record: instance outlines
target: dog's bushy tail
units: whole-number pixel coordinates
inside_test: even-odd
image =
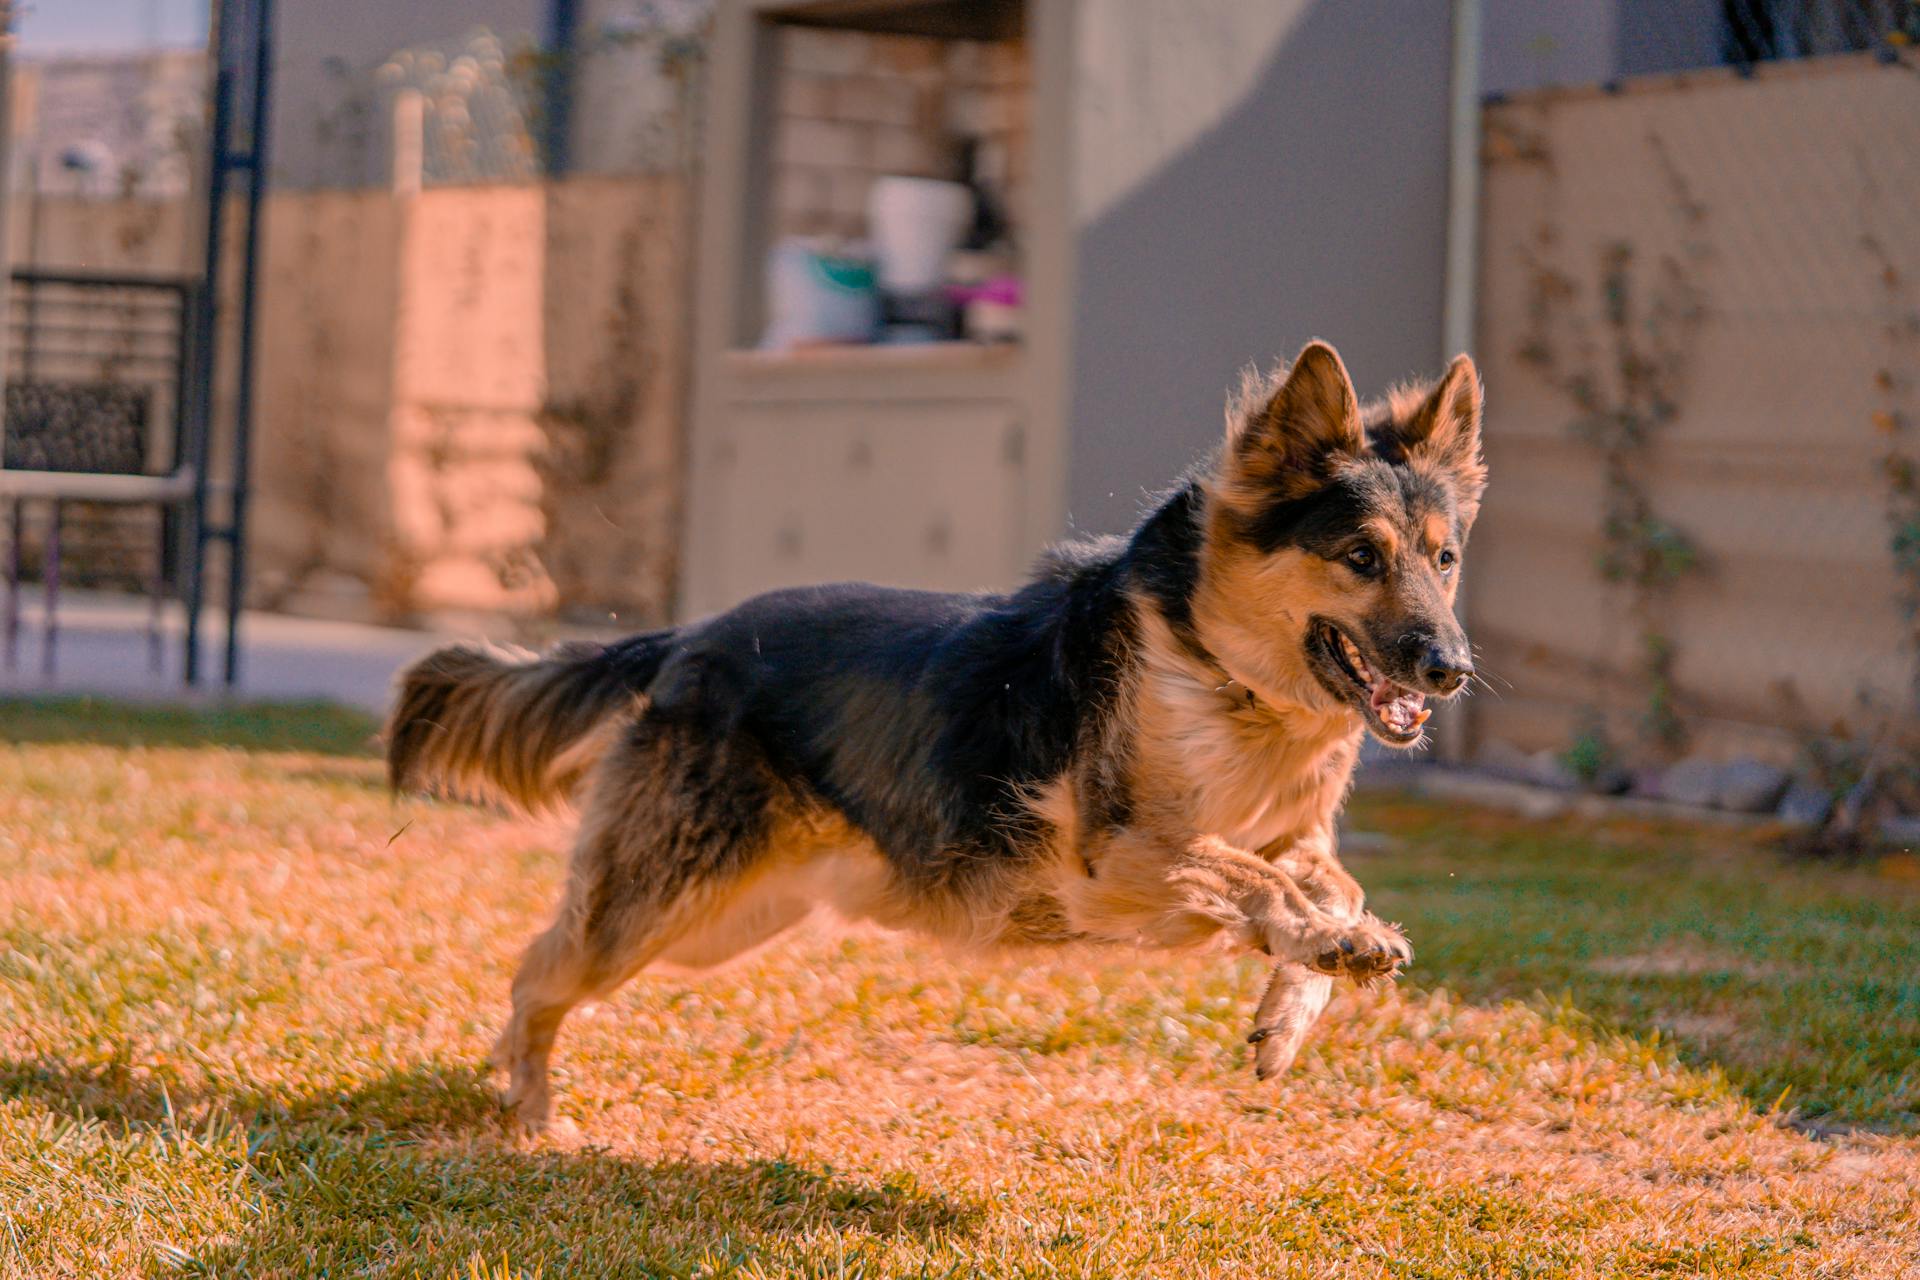
[[[672,632],[663,630],[608,646],[583,642],[563,643],[542,656],[521,649],[470,642],[441,647],[401,672],[385,732],[389,781],[394,790],[425,789],[508,802],[533,811],[566,801],[599,755],[611,731],[645,708],[644,691],[670,648]]]

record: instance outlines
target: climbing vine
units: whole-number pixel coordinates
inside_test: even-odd
[[[1646,138],[1667,193],[1666,208],[1676,224],[1678,245],[1647,260],[1629,240],[1616,240],[1602,246],[1589,287],[1559,263],[1559,237],[1551,221],[1554,200],[1542,200],[1542,220],[1524,253],[1529,277],[1529,328],[1518,355],[1566,398],[1576,413],[1568,429],[1598,460],[1603,487],[1596,569],[1606,581],[1625,587],[1639,651],[1638,673],[1646,698],[1640,729],[1644,739],[1664,750],[1677,750],[1686,739],[1673,678],[1675,650],[1664,624],[1665,601],[1673,584],[1699,567],[1698,550],[1685,533],[1656,509],[1649,490],[1650,456],[1662,432],[1676,418],[1706,306],[1700,280],[1712,257],[1706,239],[1707,214],[1657,134]],[[1530,157],[1553,178],[1552,157],[1537,145]]]
[[[1916,302],[1910,283],[1895,264],[1880,239],[1870,230],[1864,230],[1859,240],[1883,296],[1886,359],[1874,375],[1876,406],[1871,415],[1872,426],[1888,443],[1880,464],[1885,484],[1890,556],[1899,586],[1905,645],[1913,659],[1909,679],[1909,702],[1920,711],[1920,467],[1908,443],[1914,421],[1910,403],[1914,394],[1913,370],[1920,354],[1920,302]]]

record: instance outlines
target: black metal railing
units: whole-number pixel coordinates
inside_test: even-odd
[[[1723,0],[1722,56],[1726,62],[1737,65],[1839,53],[1891,49],[1920,38],[1920,5],[1910,0]]]
[[[12,472],[53,473],[30,489],[45,505],[45,522],[26,520],[27,495],[19,485],[7,487],[5,596],[0,618],[0,662],[12,669],[18,650],[20,582],[27,567],[36,567],[46,594],[42,666],[52,675],[63,560],[69,575],[122,586],[138,583],[150,594],[149,661],[159,669],[161,606],[179,577],[176,546],[187,489],[160,484],[192,450],[187,434],[196,412],[192,384],[196,356],[197,282],[180,277],[24,269],[13,272],[7,307],[4,418],[0,418],[0,467]],[[150,477],[155,480],[103,499],[83,478],[100,476]]]
[[[14,469],[124,474],[163,474],[178,464],[187,421],[187,374],[192,356],[193,282],[175,277],[20,270],[13,273],[6,328],[7,376],[3,466]]]

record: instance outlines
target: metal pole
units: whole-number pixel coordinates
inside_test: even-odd
[[[0,434],[4,433],[4,390],[7,380],[7,332],[10,328],[10,289],[12,267],[9,219],[11,210],[13,161],[11,145],[13,123],[12,110],[13,0],[0,0]]]
[[[49,520],[42,564],[44,603],[42,668],[45,679],[51,682],[55,675],[58,633],[57,615],[61,564],[61,534],[63,503],[58,497],[50,502]]]
[[[1448,207],[1442,336],[1443,360],[1472,348],[1475,324],[1480,180],[1481,97],[1480,63],[1482,0],[1453,0]],[[1471,700],[1463,697],[1450,706],[1436,729],[1439,758],[1451,763],[1463,763],[1473,747]],[[1455,607],[1464,624],[1468,619],[1469,585],[1462,580]]]
[[[200,621],[205,602],[205,567],[210,534],[209,515],[214,353],[218,345],[217,308],[224,228],[223,223],[231,112],[232,76],[227,52],[230,6],[226,0],[211,0],[209,50],[213,65],[208,148],[206,232],[201,287],[195,299],[193,330],[193,405],[188,456],[194,469],[194,485],[187,542],[192,551],[183,570],[188,577],[184,646],[184,681],[191,687],[200,679]]]
[[[12,266],[9,218],[12,202],[12,58],[14,39],[12,28],[12,0],[0,0],[0,451],[4,448],[5,434],[8,338],[11,325],[10,290]],[[0,630],[4,630],[4,666],[10,671],[14,666],[18,632],[19,582],[21,562],[22,512],[18,498],[9,504],[9,554],[4,615]],[[4,468],[4,456],[0,456],[0,468]]]
[[[255,44],[252,95],[252,133],[248,167],[247,222],[240,297],[238,375],[234,433],[233,479],[228,536],[228,582],[224,682],[230,689],[238,679],[238,628],[244,592],[246,560],[246,521],[249,492],[249,461],[255,376],[255,322],[262,205],[269,152],[273,0],[254,0],[254,30]]]
[[[572,122],[575,98],[575,77],[579,69],[575,47],[579,22],[579,0],[549,0],[545,46],[547,65],[543,94],[545,117],[543,133],[545,174],[557,178],[571,169]]]

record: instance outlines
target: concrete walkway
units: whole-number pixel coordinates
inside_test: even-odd
[[[230,695],[221,682],[225,621],[209,612],[201,630],[203,687],[189,691],[182,682],[184,624],[180,607],[169,604],[163,624],[163,659],[158,674],[149,667],[146,602],[138,598],[78,592],[63,595],[58,612],[60,631],[55,648],[57,668],[51,681],[42,674],[42,613],[37,591],[29,591],[22,602],[20,642],[13,670],[0,669],[0,694],[91,694],[151,700],[217,700]],[[241,619],[240,682],[232,697],[280,701],[326,699],[378,712],[384,707],[393,673],[403,664],[448,638],[432,633],[248,612]]]

